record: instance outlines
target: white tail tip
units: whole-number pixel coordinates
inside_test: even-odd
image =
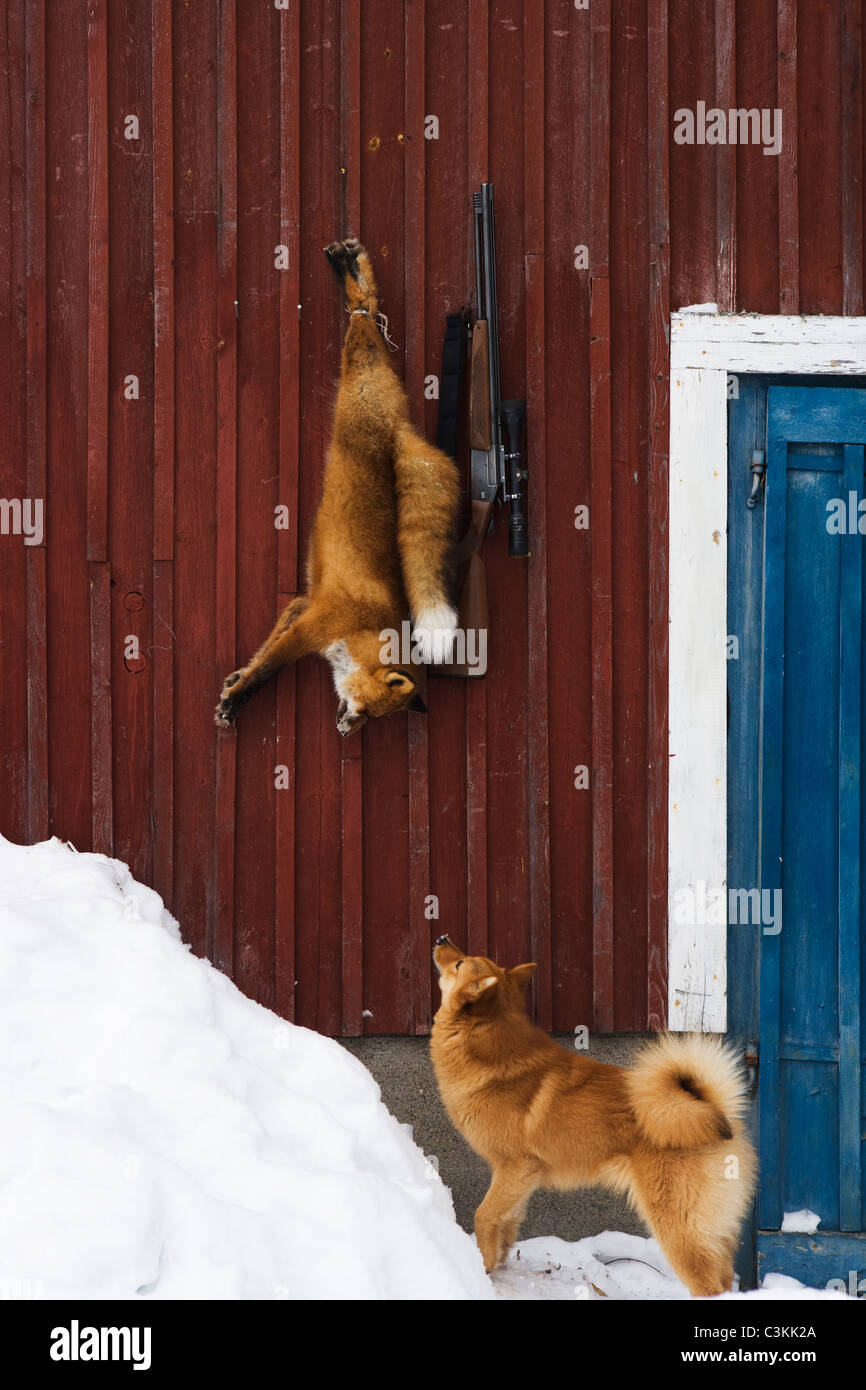
[[[423,663],[444,664],[452,660],[458,616],[456,612],[446,604],[419,611],[413,629],[413,639]]]

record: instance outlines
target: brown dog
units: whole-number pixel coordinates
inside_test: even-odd
[[[343,286],[350,316],[342,355],[341,374],[322,495],[313,530],[307,566],[307,593],[290,602],[269,636],[247,665],[226,676],[215,716],[217,725],[228,727],[252,695],[285,665],[313,652],[329,660],[339,700],[337,729],[346,736],[373,719],[407,709],[425,709],[417,688],[422,663],[450,661],[457,616],[450,599],[450,568],[459,484],[455,463],[418,434],[411,425],[406,393],[393,368],[377,322],[378,294],[369,254],[355,238],[327,246],[327,257]],[[398,634],[411,611],[412,648],[396,663],[385,634]]]
[[[717,1041],[701,1036],[664,1036],[644,1050],[633,1070],[608,1065],[564,1049],[528,1020],[522,994],[536,967],[527,963],[507,971],[485,957],[468,957],[443,936],[433,950],[443,996],[431,1037],[431,1054],[441,1096],[453,1123],[492,1170],[491,1184],[474,1218],[476,1235],[488,1272],[498,1266],[515,1240],[531,1193],[539,1187],[566,1189],[602,1184],[627,1195],[660,1244],[672,1268],[695,1296],[715,1295],[730,1289],[741,1224],[751,1202],[756,1157],[741,1120],[744,1101],[743,1079],[735,1056]]]

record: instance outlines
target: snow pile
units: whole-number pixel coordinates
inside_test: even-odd
[[[815,1234],[821,1221],[821,1217],[807,1208],[796,1212],[784,1212],[781,1230],[784,1233],[792,1233]]]
[[[513,1248],[505,1265],[492,1276],[498,1298],[511,1300],[560,1300],[583,1301],[606,1299],[616,1301],[689,1299],[688,1291],[673,1273],[656,1241],[618,1232],[606,1232],[571,1243],[552,1236],[521,1241]],[[846,1299],[845,1292],[809,1289],[794,1279],[780,1274],[767,1274],[760,1290],[720,1295],[721,1299],[760,1300]]]
[[[22,849],[0,838],[0,1288],[19,1288],[45,1298],[490,1298],[494,1294],[473,1241],[454,1222],[450,1195],[406,1131],[388,1114],[366,1069],[336,1043],[288,1024],[243,996],[228,980],[181,944],[179,930],[155,893],[135,882],[125,865],[100,855],[79,854],[55,840]]]

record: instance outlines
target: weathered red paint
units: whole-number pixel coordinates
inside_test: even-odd
[[[0,536],[3,678],[0,684],[4,834],[23,841],[53,833],[123,857],[167,898],[196,952],[208,953],[250,994],[303,1023],[331,1033],[426,1031],[434,996],[428,945],[439,932],[506,960],[537,958],[536,1012],[546,1026],[636,1029],[664,1022],[666,921],[668,335],[671,307],[702,300],[763,312],[863,312],[863,0],[596,0],[583,12],[569,0],[290,1],[288,10],[233,0],[216,7],[73,0],[61,9],[29,0],[4,12],[1,108],[13,114],[0,161],[0,284],[9,330],[0,341],[3,495],[46,497],[46,542],[37,548]],[[321,247],[340,231],[358,231],[372,248],[416,423],[436,429],[424,378],[438,371],[445,315],[472,295],[471,192],[486,177],[497,187],[503,394],[527,396],[532,559],[509,561],[501,526],[485,549],[493,621],[486,681],[430,681],[428,718],[391,719],[341,743],[328,670],[308,661],[260,693],[227,736],[210,722],[220,681],[298,590],[323,467],[344,317]],[[697,102],[783,107],[783,152],[675,145],[673,112]],[[144,664],[124,660],[123,638],[138,636]],[[590,532],[574,529],[574,508],[590,505]],[[591,767],[591,791],[575,789],[575,767]],[[126,115],[139,115],[140,140],[124,139]],[[142,382],[137,403],[122,394],[127,374]],[[289,529],[273,528],[275,506],[288,507]],[[424,139],[429,114],[439,116],[439,139]],[[275,270],[276,246],[288,247],[288,270]],[[574,266],[578,245],[589,247],[589,270]]]

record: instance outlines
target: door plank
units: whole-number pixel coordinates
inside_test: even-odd
[[[762,682],[761,829],[761,889],[782,889],[782,792],[786,519],[786,437],[768,431],[764,547],[765,561],[763,607],[764,644]],[[760,951],[760,1031],[759,1120],[761,1171],[758,1206],[760,1227],[777,1230],[782,1224],[779,1137],[780,935],[762,935]]]
[[[840,1227],[851,1232],[861,1228],[860,1049],[860,961],[861,717],[862,541],[859,534],[842,536],[840,622],[839,828],[839,1026],[840,1034],[839,1099]],[[844,451],[844,492],[862,493],[864,473],[864,446],[846,445]]]

